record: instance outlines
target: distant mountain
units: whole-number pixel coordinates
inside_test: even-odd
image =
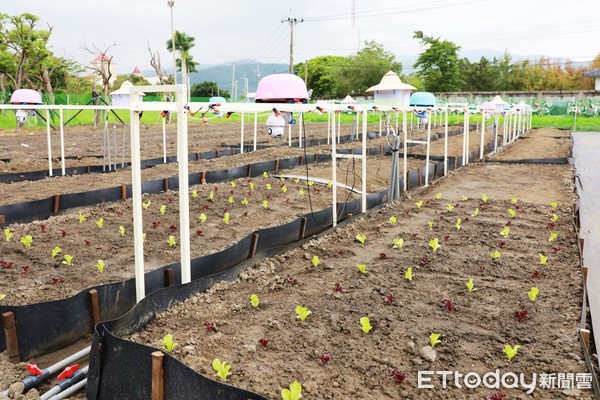
[[[288,64],[265,64],[257,62],[254,60],[242,60],[235,63],[235,80],[237,80],[237,92],[240,96],[244,91],[244,76],[248,81],[248,89],[250,93],[256,91],[257,83],[263,77],[275,73],[287,73],[289,69]],[[231,91],[232,87],[232,83],[233,63],[210,66],[200,70],[191,74],[191,84],[199,83],[203,81],[215,81],[220,88]]]

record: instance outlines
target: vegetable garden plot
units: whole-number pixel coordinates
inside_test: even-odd
[[[232,365],[228,383],[274,398],[293,381],[301,382],[306,398],[440,398],[483,398],[492,394],[522,395],[523,389],[442,389],[437,378],[432,381],[436,389],[417,389],[418,371],[451,371],[485,373],[492,371],[525,373],[529,383],[533,373],[586,373],[578,336],[581,279],[576,239],[572,226],[569,204],[526,203],[518,198],[524,190],[512,187],[516,202],[488,197],[486,203],[477,197],[462,201],[435,199],[435,187],[409,201],[397,204],[300,248],[270,260],[242,275],[235,283],[221,283],[205,294],[200,294],[158,316],[155,321],[129,339],[161,348],[163,336],[170,333],[178,344],[172,354],[205,375],[215,376],[211,363],[215,357]],[[563,398],[562,389],[535,388],[537,395],[546,398]],[[521,346],[509,362],[504,346]],[[299,305],[312,312],[301,322]],[[577,390],[581,398],[593,398],[592,392]],[[253,307],[251,297],[257,295],[259,306]],[[434,251],[436,240],[441,247]]]

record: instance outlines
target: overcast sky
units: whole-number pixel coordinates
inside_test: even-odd
[[[294,26],[295,63],[321,55],[349,55],[355,53],[360,42],[373,39],[398,56],[417,55],[420,51],[419,42],[412,38],[415,30],[422,30],[425,34],[451,40],[466,50],[491,49],[523,56],[538,55],[567,58],[577,61],[589,61],[600,52],[600,0],[409,0],[405,1],[391,0],[220,0],[214,1],[176,0],[173,8],[174,28],[196,38],[196,44],[191,52],[195,60],[204,66],[246,59],[277,63],[289,63],[290,23],[280,21],[289,17],[305,20]],[[0,12],[12,15],[28,12],[38,16],[42,26],[51,25],[53,29],[50,43],[55,54],[72,58],[86,65],[93,57],[82,49],[83,44],[103,49],[115,43],[108,53],[115,58],[118,73],[130,73],[136,65],[145,70],[151,70],[146,43],[161,54],[163,67],[172,68],[172,55],[166,51],[165,43],[171,36],[170,10],[166,0],[0,0]],[[412,66],[404,65],[404,72],[413,72]]]

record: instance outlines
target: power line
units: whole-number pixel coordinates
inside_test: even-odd
[[[287,22],[289,23],[290,29],[290,47],[289,74],[293,74],[294,55],[293,51],[294,39],[293,35],[294,31],[294,26],[298,23],[304,22],[304,19],[300,19],[288,17],[287,19],[282,19],[281,21],[282,23]]]

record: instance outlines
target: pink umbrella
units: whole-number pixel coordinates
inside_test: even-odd
[[[273,74],[265,77],[259,82],[257,89],[255,98],[256,102],[288,102],[292,101],[297,102],[303,102],[309,98],[305,83],[302,79],[295,75],[291,74]]]
[[[37,91],[30,89],[18,89],[13,92],[11,96],[11,104],[42,104],[41,95]]]

